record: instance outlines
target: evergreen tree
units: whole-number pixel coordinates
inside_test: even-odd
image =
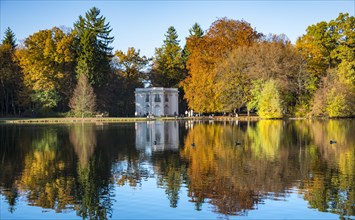
[[[194,24],[190,30],[189,28],[190,37],[199,37],[199,38],[203,36],[204,34],[204,32],[198,23],[194,23]]]
[[[2,42],[2,44],[7,44],[11,46],[13,50],[15,49],[17,45],[16,42],[15,35],[10,28],[11,27],[8,27],[5,32],[5,36]]]
[[[154,86],[171,87],[178,87],[178,84],[185,78],[186,74],[185,68],[184,61],[182,57],[182,50],[179,44],[178,36],[174,27],[170,26],[165,36],[164,45],[161,47],[156,49],[155,53],[155,57],[153,59],[153,66],[150,75],[151,84]]]
[[[5,32],[5,36],[0,47],[0,115],[15,115],[19,112],[20,108],[20,103],[19,99],[20,95],[20,91],[23,86],[22,79],[22,74],[19,67],[17,63],[14,59],[14,54],[16,46],[15,39],[15,34],[8,27]]]
[[[109,23],[106,23],[106,19],[102,16],[100,16],[100,11],[97,7],[92,7],[87,13],[86,11],[85,17],[79,16],[79,20],[74,24],[75,31],[77,35],[78,39],[78,47],[79,52],[78,61],[78,65],[76,70],[77,74],[86,74],[91,85],[95,86],[95,88],[102,86],[111,70],[110,66],[110,62],[112,55],[112,48],[108,45],[113,42],[114,38],[109,36],[112,30]]]
[[[204,32],[198,23],[195,23],[189,30],[190,35],[189,36],[186,40],[187,41],[192,38],[201,38],[204,34]],[[185,65],[186,67],[186,63],[190,54],[190,53],[187,48],[185,43],[185,46],[182,52],[183,60],[184,58]]]
[[[72,97],[70,101],[69,105],[73,112],[75,116],[81,116],[79,117],[89,116],[93,114],[94,114],[96,106],[96,97],[94,93],[93,89],[89,83],[87,78],[85,74],[81,74],[79,77],[76,88],[75,89]]]

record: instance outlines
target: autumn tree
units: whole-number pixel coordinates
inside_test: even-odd
[[[177,88],[179,84],[185,77],[186,73],[184,65],[184,61],[182,55],[182,50],[179,44],[178,35],[174,27],[170,26],[166,34],[163,46],[159,48],[156,48],[152,68],[149,74],[152,86],[165,87],[173,87]]]
[[[74,116],[84,117],[85,116],[90,116],[94,114],[96,107],[96,97],[93,89],[88,80],[86,75],[82,73],[79,77],[76,88],[75,89],[72,97],[70,101],[69,105],[73,112]]]
[[[19,64],[24,73],[24,84],[28,92],[27,96],[28,100],[24,102],[29,103],[30,107],[40,111],[59,110],[63,111],[67,109],[67,104],[70,97],[72,89],[74,85],[75,75],[74,73],[75,63],[74,36],[68,31],[64,31],[59,28],[55,27],[49,30],[42,30],[28,37],[24,42],[24,47],[18,50],[16,54]]]
[[[351,16],[347,13],[340,13],[337,18],[328,22],[323,21],[311,26],[307,27],[307,33],[297,40],[296,46],[307,62],[307,70],[313,79],[308,82],[308,89],[313,96],[312,103],[312,115],[335,115],[325,110],[330,108],[326,106],[334,106],[335,100],[324,97],[324,92],[332,91],[336,89],[337,93],[341,93],[344,98],[342,102],[336,101],[338,104],[342,103],[352,110],[353,102],[349,102],[343,103],[344,100],[354,100],[355,83],[355,52],[354,39],[355,35],[352,27],[355,25],[355,17]],[[347,116],[355,113],[350,113],[347,111],[339,111],[343,114],[335,114],[338,116]],[[341,91],[337,89],[342,88]]]
[[[85,16],[79,16],[79,20],[74,23],[74,30],[77,36],[78,44],[78,51],[79,51],[77,60],[78,64],[76,70],[77,74],[86,74],[90,84],[96,87],[102,86],[107,78],[107,76],[111,71],[110,67],[111,53],[112,49],[109,45],[114,41],[114,37],[109,36],[112,30],[109,23],[106,23],[106,19],[101,15],[100,17],[100,11],[97,7],[92,7],[89,11],[85,13]]]
[[[139,88],[144,86],[144,83],[147,79],[145,71],[148,65],[149,59],[144,56],[140,56],[140,50],[131,47],[126,51],[128,52],[118,51],[115,52],[115,56],[113,60],[114,66],[117,72],[120,82],[120,88],[118,102],[119,102],[117,106],[119,110],[121,115],[133,115],[135,110],[135,96],[134,94],[135,88]]]
[[[304,82],[307,81],[307,73],[304,69],[304,62],[298,52],[284,35],[271,35],[264,38],[257,43],[249,47],[240,47],[232,51],[227,58],[220,63],[217,67],[216,90],[220,92],[219,100],[218,101],[223,111],[234,111],[236,108],[247,107],[247,110],[256,110],[258,105],[257,101],[261,93],[262,88],[267,81],[272,79],[278,82],[279,87],[280,97],[283,101],[285,105],[290,107],[289,112],[293,111],[300,97],[306,93]]]
[[[267,118],[281,118],[283,115],[282,101],[279,94],[278,87],[275,81],[273,80],[269,80],[264,84],[263,88],[258,105],[258,114],[260,117]]]
[[[262,36],[257,32],[245,21],[241,21],[224,18],[216,20],[207,31],[205,35],[201,37],[194,37],[187,39],[186,46],[190,54],[187,62],[188,76],[181,84],[185,91],[185,97],[188,101],[189,107],[198,112],[210,112],[221,111],[223,108],[219,102],[220,91],[217,91],[215,86],[217,82],[217,68],[220,63],[229,56],[230,52],[239,47],[250,46],[257,41]]]
[[[194,24],[189,30],[189,36],[186,38],[186,42],[189,41],[194,38],[201,38],[204,34],[204,32],[201,27],[198,23],[194,23]],[[186,112],[184,111],[188,110],[188,106],[187,101],[185,97],[185,92],[183,88],[183,86],[181,86],[181,82],[180,81],[179,92],[179,108],[180,112]],[[183,57],[186,74],[187,75],[188,75],[187,62],[189,58],[190,54],[190,52],[187,47],[187,45],[186,43],[182,52],[182,57]]]
[[[15,36],[11,29],[7,28],[5,32],[5,36],[0,46],[0,109],[1,115],[6,115],[10,114],[15,115],[19,113],[20,109],[20,90],[22,87],[22,75],[19,67],[17,63],[14,58],[14,55],[16,47],[16,43]]]
[[[229,57],[220,63],[217,68],[216,81],[217,81],[216,88],[220,93],[218,102],[220,103],[222,111],[227,112],[235,111],[238,109],[245,106],[249,99],[252,83],[250,75],[248,71],[252,65],[251,59],[248,59],[249,51],[247,47],[240,47],[231,53]]]
[[[194,24],[189,30],[189,35],[186,40],[190,38],[201,38],[204,34],[204,32],[201,27],[198,23],[194,23]],[[185,46],[182,52],[182,55],[184,59],[185,63],[185,65],[187,61],[190,54],[190,53],[187,48],[185,43]]]

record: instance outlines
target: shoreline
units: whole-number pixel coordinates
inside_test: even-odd
[[[253,121],[260,120],[260,118],[255,116],[242,116],[237,118],[233,117],[228,117],[216,116],[212,118],[204,117],[157,117],[153,118],[139,117],[101,117],[79,118],[73,118],[69,117],[61,118],[6,118],[0,118],[0,124],[25,124],[38,123],[49,124],[70,123],[126,123],[135,122],[158,121],[170,121],[199,120],[203,120],[210,121],[208,120],[219,121]]]
[[[237,117],[219,116],[215,116],[212,118],[206,117],[157,117],[153,118],[139,117],[101,117],[79,118],[73,118],[69,117],[61,118],[6,118],[0,118],[0,124],[32,124],[36,123],[41,124],[61,124],[84,123],[127,123],[136,122],[159,121],[184,121],[188,120],[197,121],[248,121],[271,120],[301,120],[314,119],[319,120],[340,119],[353,119],[351,118],[309,118],[295,117],[275,119],[267,119],[261,118],[257,116],[242,116]]]

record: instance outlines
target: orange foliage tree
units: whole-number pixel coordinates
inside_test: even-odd
[[[218,64],[228,57],[229,53],[233,50],[239,47],[250,46],[262,36],[245,21],[234,20],[225,18],[222,18],[215,21],[207,31],[205,35],[201,37],[191,36],[186,39],[186,47],[190,54],[187,62],[188,76],[181,84],[185,92],[185,97],[187,100],[190,108],[199,112],[212,112],[221,110],[221,107],[218,103],[219,92],[215,87]]]

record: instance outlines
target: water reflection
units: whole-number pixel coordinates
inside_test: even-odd
[[[150,156],[153,151],[157,151],[172,150],[177,151],[179,147],[179,137],[178,122],[173,122],[165,123],[162,121],[155,121],[151,122],[143,122],[135,123],[136,135],[136,150],[140,150],[144,149]]]
[[[88,125],[81,124],[77,124],[79,125],[73,125],[68,128],[69,132],[69,139],[79,160],[81,166],[86,168],[88,164],[90,159],[94,152],[97,143],[96,136],[96,126],[92,124],[86,124]]]
[[[30,126],[0,125],[0,170],[0,190],[9,209],[0,211],[10,219],[12,215],[25,210],[17,210],[17,204],[25,199],[28,205],[51,209],[57,212],[67,212],[74,211],[76,215],[86,219],[104,219],[121,215],[115,210],[116,192],[127,185],[133,190],[145,190],[145,180],[155,179],[157,188],[163,190],[171,208],[177,209],[192,203],[196,212],[208,209],[204,204],[209,204],[213,212],[228,216],[239,215],[248,215],[250,211],[257,212],[260,205],[268,205],[269,199],[289,201],[290,189],[294,189],[308,202],[309,207],[319,211],[336,213],[341,217],[355,217],[355,140],[352,135],[355,128],[355,122],[350,120],[308,121],[264,121],[256,122],[234,122],[214,123],[192,122],[160,122],[100,125],[90,124],[64,125],[36,125]],[[330,144],[328,140],[336,140],[338,144]],[[193,216],[191,209],[185,216]],[[135,202],[127,198],[127,203]],[[125,210],[130,213],[135,210]]]
[[[283,169],[281,160],[277,160],[275,147],[278,150],[280,135],[276,134],[265,135],[264,128],[266,122],[262,121],[262,124],[252,124],[246,127],[240,127],[220,125],[216,124],[213,126],[195,125],[188,134],[182,154],[189,162],[188,176],[191,179],[189,187],[189,196],[198,203],[207,199],[215,207],[215,211],[221,213],[228,215],[246,215],[248,211],[256,208],[259,203],[262,203],[265,198],[270,197],[269,192],[272,192],[274,196],[281,196],[285,194],[285,190],[290,186],[289,184],[295,181],[297,177],[289,173],[296,169],[290,163],[288,169]],[[270,125],[273,131],[279,131],[282,124],[277,121],[277,123],[272,122]],[[234,140],[239,140],[242,144],[237,146]],[[270,156],[271,159],[265,161],[264,156]]]

